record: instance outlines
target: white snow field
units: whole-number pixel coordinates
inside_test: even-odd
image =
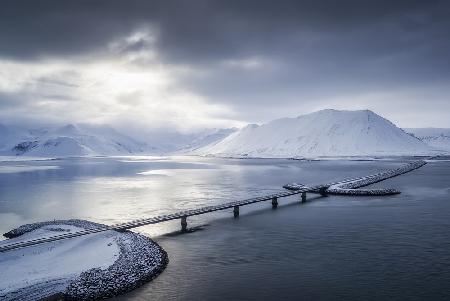
[[[389,121],[369,110],[349,111],[342,111],[328,109],[293,118],[282,118],[259,126],[255,124],[250,125],[230,135],[221,141],[202,147],[192,153],[202,155],[242,157],[286,157],[291,158],[302,157],[311,158],[325,156],[380,156],[403,155],[425,155],[431,153],[431,149],[428,145],[397,127]]]
[[[446,128],[406,128],[405,131],[412,134],[428,145],[432,148],[438,151],[450,152],[450,129]]]
[[[108,231],[103,233],[94,234],[56,242],[48,243],[6,252],[0,255],[0,298],[6,298],[8,293],[28,287],[34,287],[28,294],[38,297],[63,289],[72,280],[82,272],[94,268],[104,269],[112,265],[119,256],[120,250],[114,238],[119,234],[113,231]],[[0,244],[16,242],[59,234],[63,231],[79,231],[84,229],[70,225],[48,225],[14,238],[0,242]]]

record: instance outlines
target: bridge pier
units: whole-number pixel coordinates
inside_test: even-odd
[[[275,209],[277,208],[278,204],[278,202],[277,197],[273,197],[272,200],[272,208]]]
[[[305,203],[307,198],[306,197],[306,192],[302,192],[301,195],[301,203]]]
[[[186,232],[187,230],[187,216],[183,216],[181,219],[181,230],[182,232]]]
[[[323,197],[324,197],[328,196],[326,192],[327,188],[321,188],[319,191],[320,195]]]
[[[234,216],[234,218],[238,218],[239,216],[239,206],[234,206],[233,212]]]

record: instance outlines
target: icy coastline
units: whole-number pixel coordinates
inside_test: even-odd
[[[148,237],[129,231],[105,231],[105,232],[17,250],[0,253],[0,267],[3,273],[0,277],[0,300],[37,300],[45,298],[53,299],[76,300],[98,299],[112,297],[131,290],[157,277],[164,269],[168,262],[167,253],[158,245]],[[69,232],[106,226],[82,220],[58,220],[24,225],[5,234],[10,239],[1,243],[6,243],[54,235],[57,232]]]

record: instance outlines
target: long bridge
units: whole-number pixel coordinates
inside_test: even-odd
[[[386,170],[378,173],[362,177],[348,179],[341,181],[317,185],[307,186],[299,184],[291,184],[283,186],[286,190],[281,190],[276,193],[264,196],[235,201],[222,204],[181,211],[175,213],[140,219],[108,226],[105,226],[68,233],[22,241],[12,243],[4,242],[0,243],[0,252],[4,252],[45,243],[77,237],[112,230],[119,231],[123,231],[138,227],[179,219],[181,220],[181,228],[183,232],[187,230],[187,217],[233,208],[234,217],[239,217],[239,207],[261,202],[270,201],[273,209],[277,208],[278,204],[278,199],[300,194],[302,203],[306,202],[306,193],[318,193],[325,196],[329,194],[352,195],[389,195],[401,192],[393,189],[372,189],[366,190],[358,188],[370,185],[411,171],[421,167],[427,163],[421,160],[408,163],[398,168]]]

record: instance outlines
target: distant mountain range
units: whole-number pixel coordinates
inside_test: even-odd
[[[228,135],[238,129],[215,129],[205,130],[195,134],[185,134],[174,132],[158,134],[161,136],[143,137],[137,140],[119,132],[109,126],[82,124],[69,124],[61,127],[30,129],[14,126],[0,125],[0,155],[34,156],[53,157],[84,156],[113,155],[131,155],[160,154],[172,153],[178,151],[189,151],[204,146]]]
[[[389,121],[369,110],[351,111],[332,110],[328,109],[294,118],[284,118],[260,125],[252,124],[230,135],[224,139],[206,146],[195,151],[196,154],[203,155],[253,157],[309,157],[332,156],[377,156],[400,155],[422,155],[432,153],[432,148],[421,140],[407,133]]]
[[[450,152],[450,129],[446,128],[405,128],[404,130],[409,133],[418,138],[434,149],[436,150]]]
[[[98,155],[133,154],[143,153],[150,148],[145,144],[122,134],[107,126],[75,125],[70,124],[62,127],[30,130],[17,127],[12,127],[0,126],[0,134],[3,139],[0,145],[0,153],[8,155],[50,156],[48,157],[61,156],[81,156]]]
[[[241,129],[206,129],[197,133],[185,134],[177,132],[157,132],[146,137],[132,138],[108,126],[81,124],[71,124],[60,127],[29,129],[13,126],[0,125],[0,155],[60,157],[75,156],[167,154],[187,154],[214,156],[249,157],[287,157],[291,158],[331,156],[380,156],[403,155],[425,155],[445,151],[450,152],[450,129],[425,128],[421,129],[400,129],[391,122],[369,110],[351,111],[323,110],[294,118],[283,118],[261,125],[251,124]]]

